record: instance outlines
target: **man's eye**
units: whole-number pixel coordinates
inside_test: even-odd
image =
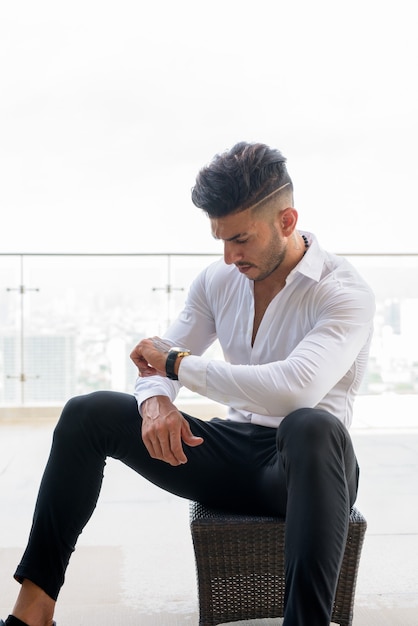
[[[236,243],[240,244],[244,244],[247,243],[248,239],[238,239],[237,238]]]

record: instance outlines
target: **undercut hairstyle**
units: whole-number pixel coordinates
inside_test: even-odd
[[[212,161],[201,169],[196,178],[196,183],[192,190],[192,200],[195,205],[205,211],[210,218],[218,218],[245,210],[255,204],[259,204],[265,197],[272,195],[283,186],[290,192],[294,189],[286,168],[286,159],[279,150],[271,148],[265,144],[240,142],[224,153],[215,155]]]

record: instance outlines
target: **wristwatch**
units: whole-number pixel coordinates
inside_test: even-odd
[[[178,358],[182,358],[191,354],[190,350],[177,347],[173,347],[169,350],[168,354],[165,367],[166,371],[166,375],[168,379],[174,380],[178,380],[178,377],[174,370],[175,364]]]

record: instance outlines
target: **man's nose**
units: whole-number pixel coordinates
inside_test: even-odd
[[[224,244],[224,260],[227,265],[232,264],[242,259],[242,252],[238,248],[237,244],[234,242],[229,242],[225,241]]]

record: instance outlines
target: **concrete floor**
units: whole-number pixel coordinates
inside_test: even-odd
[[[101,496],[95,513],[80,539],[77,550],[71,560],[66,583],[60,597],[56,612],[57,626],[140,626],[198,626],[198,616],[194,558],[188,523],[188,503],[154,487],[119,463],[109,459]],[[369,522],[358,578],[354,626],[418,626],[418,396],[359,397],[357,403],[356,418],[351,431],[361,468],[361,483],[357,505]],[[0,421],[0,616],[4,619],[11,610],[18,588],[12,575],[26,541],[39,482],[49,449],[54,422],[50,420]],[[257,626],[278,625],[282,620],[257,620],[235,624]]]

